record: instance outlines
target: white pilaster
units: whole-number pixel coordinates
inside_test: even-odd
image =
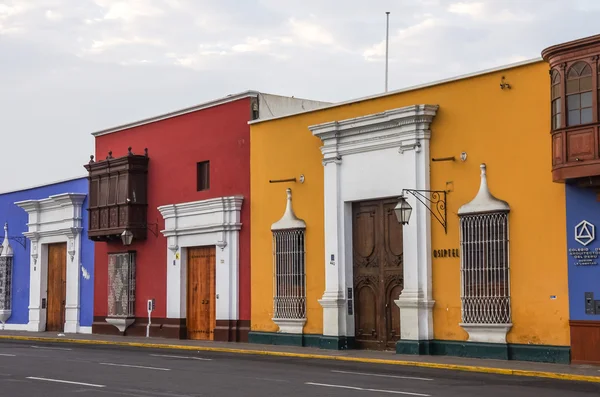
[[[82,205],[86,194],[66,193],[39,200],[29,200],[14,203],[29,213],[28,231],[23,233],[30,241],[31,246],[30,261],[30,297],[28,330],[37,332],[44,331],[46,326],[46,309],[42,304],[42,300],[47,299],[48,250],[46,245],[54,243],[67,243],[66,272],[66,286],[65,317],[64,332],[69,333],[76,333],[80,332],[79,320],[80,316],[80,283],[81,259]]]
[[[400,309],[401,329],[401,340],[428,340],[433,339],[433,310],[434,302],[432,296],[431,226],[431,215],[428,209],[409,193],[407,198],[413,209],[412,220],[403,228],[404,266],[404,288],[401,295],[395,302]],[[406,156],[414,166],[411,176],[413,189],[424,191],[430,190],[429,171],[429,140],[423,140],[418,151],[403,152],[402,156]]]
[[[167,239],[167,318],[186,318],[187,282],[187,248],[202,246],[216,246],[215,282],[216,286],[216,320],[237,320],[239,316],[239,299],[238,295],[239,283],[239,232],[242,226],[240,213],[243,200],[243,196],[231,196],[193,202],[167,205],[158,208],[165,221],[165,230],[161,231]]]
[[[337,152],[323,159],[325,182],[325,191],[324,198],[325,202],[324,209],[325,253],[325,291],[319,302],[323,308],[323,336],[340,336],[347,335],[346,328],[346,298],[344,293],[345,277],[343,231],[343,206],[338,205],[341,201],[341,161],[337,156]]]

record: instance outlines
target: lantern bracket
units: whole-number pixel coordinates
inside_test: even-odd
[[[446,198],[446,190],[430,190],[402,189],[402,195],[403,197],[405,192],[410,194],[423,204],[443,227],[447,235],[447,221]]]

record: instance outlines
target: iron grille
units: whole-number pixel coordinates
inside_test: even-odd
[[[305,263],[305,229],[288,229],[273,231],[274,278],[274,289],[275,293],[274,302],[274,317],[278,319],[306,319],[306,286]]]
[[[472,324],[507,324],[511,322],[509,250],[508,221],[508,213],[498,212],[485,214],[467,215],[460,218],[461,258],[461,310],[463,323]]]
[[[109,254],[108,271],[108,317],[135,317],[135,279],[136,257],[134,252],[127,253],[121,253]]]

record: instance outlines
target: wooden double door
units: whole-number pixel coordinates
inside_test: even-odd
[[[186,322],[188,339],[203,340],[213,340],[216,326],[216,313],[215,270],[215,262],[216,258],[214,245],[205,247],[187,248],[187,313]]]
[[[47,293],[46,327],[46,331],[57,332],[64,332],[66,297],[66,261],[67,247],[66,243],[48,244],[48,262]]]
[[[386,199],[353,203],[353,271],[355,323],[355,337],[358,348],[382,350],[395,348],[395,344],[400,338],[400,314],[398,306],[394,302],[403,291],[403,246],[402,225],[398,222],[394,212],[398,199]]]

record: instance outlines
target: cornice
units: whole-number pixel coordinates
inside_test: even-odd
[[[240,195],[235,196],[221,197],[217,198],[184,203],[164,205],[157,208],[165,220],[166,219],[176,217],[200,215],[222,212],[230,212],[241,211],[241,209],[244,197]]]
[[[23,235],[29,239],[34,242],[41,239],[45,237],[66,236],[71,238],[75,238],[79,234],[82,232],[83,228],[79,227],[65,227],[67,228],[54,229],[52,230],[42,231],[24,232]]]
[[[178,237],[190,235],[194,235],[212,233],[235,231],[241,230],[242,224],[240,223],[221,223],[215,224],[204,225],[189,227],[169,229],[161,230],[161,233],[166,237]]]
[[[600,45],[600,35],[595,35],[551,46],[545,49],[541,53],[542,59],[547,62],[552,58],[558,55],[576,51],[588,47],[596,46]]]
[[[45,199],[37,200],[26,200],[13,203],[22,208],[28,213],[43,212],[71,206],[76,208],[81,207],[87,195],[82,193],[63,193],[65,194],[53,195]]]
[[[325,123],[308,127],[313,134],[321,139],[323,143],[321,149],[325,164],[333,160],[337,161],[341,160],[342,156],[369,151],[376,151],[391,148],[400,148],[415,147],[415,141],[421,139],[431,139],[430,125],[438,111],[439,105],[430,105],[422,104],[393,109],[378,113],[345,120]]]

